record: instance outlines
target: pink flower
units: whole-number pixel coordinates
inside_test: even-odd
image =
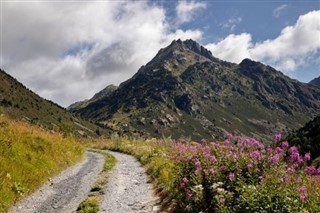
[[[231,181],[235,179],[235,177],[234,173],[230,173],[229,176],[228,176]]]
[[[298,151],[297,147],[293,146],[289,148],[289,152],[291,153],[298,152]]]
[[[277,147],[276,150],[277,153],[282,153],[283,151],[283,149],[279,147]]]
[[[188,184],[189,182],[189,181],[185,176],[183,179],[183,183]]]
[[[273,155],[275,156],[270,157],[269,161],[270,159],[270,163],[271,162],[275,164],[279,162],[279,156],[277,155]]]
[[[203,138],[203,139],[200,140],[200,142],[201,144],[206,143],[207,140]]]
[[[290,166],[287,170],[288,175],[289,174],[293,174],[294,173],[294,169],[291,167]]]
[[[317,171],[315,166],[309,166],[305,168],[305,173],[309,175],[312,175],[316,173]]]
[[[213,175],[217,174],[216,173],[216,171],[212,168],[210,168],[210,173]]]
[[[303,186],[300,187],[296,190],[301,193],[304,193],[306,190],[307,189]]]
[[[201,163],[202,162],[199,161],[195,162],[195,166],[196,168],[200,168],[201,167]]]
[[[292,155],[291,153],[290,158],[294,161],[299,161],[300,157],[299,153],[297,152],[292,152]]]
[[[248,169],[254,168],[253,167],[253,165],[251,164],[249,164],[247,165]]]
[[[320,168],[319,166],[316,172],[316,175],[320,175]]]
[[[274,141],[278,141],[277,142],[281,140],[281,134],[279,133],[275,134],[273,137]]]
[[[302,201],[306,201],[308,197],[307,196],[306,194],[301,194],[300,197],[301,202]]]
[[[283,141],[285,142],[282,142],[281,147],[282,149],[286,149],[290,146],[289,145],[287,141]]]
[[[223,197],[222,196],[219,200],[220,203],[224,203],[225,202],[225,198]]]
[[[311,154],[307,153],[305,154],[303,159],[306,161],[309,161],[310,159],[310,155]]]
[[[257,151],[252,151],[254,152],[250,153],[250,157],[253,158],[259,158],[260,156],[259,152]]]

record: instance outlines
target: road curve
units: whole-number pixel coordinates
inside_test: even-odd
[[[61,213],[74,212],[82,201],[87,198],[88,195],[92,186],[98,178],[102,170],[104,162],[103,156],[99,154],[87,151],[85,160],[65,170],[30,196],[20,202],[10,210],[11,213]]]

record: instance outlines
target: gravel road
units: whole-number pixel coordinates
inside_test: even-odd
[[[112,154],[117,159],[117,163],[115,167],[108,173],[108,184],[104,187],[105,193],[104,198],[101,204],[100,208],[100,212],[117,213],[143,213],[160,212],[160,208],[157,203],[159,202],[159,198],[153,194],[153,189],[152,184],[149,182],[144,169],[137,160],[133,157],[129,155],[123,154],[116,152],[106,151]]]
[[[16,205],[10,212],[15,213],[66,213],[75,211],[80,203],[86,198],[93,184],[94,184],[103,168],[104,160],[103,156],[99,154],[87,151],[85,160],[67,169],[53,179],[30,196]]]

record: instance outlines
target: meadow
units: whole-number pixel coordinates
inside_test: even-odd
[[[194,142],[176,141],[167,139],[135,140],[127,138],[89,142],[87,146],[118,151],[134,155],[146,167],[149,174],[154,180],[159,192],[167,203],[168,210],[175,212],[320,212],[320,169],[310,164],[310,154],[301,155],[295,146],[291,146],[287,141],[282,141],[280,134],[275,135],[273,141],[267,146],[252,138],[234,137],[230,133],[224,141],[213,142],[203,139],[198,143]]]
[[[114,150],[135,156],[146,168],[149,175],[153,180],[159,194],[163,199],[165,210],[172,212],[310,212],[320,212],[320,169],[310,163],[310,153],[300,154],[297,147],[290,145],[290,141],[283,141],[280,134],[275,135],[269,145],[265,145],[252,138],[235,137],[228,133],[224,141],[208,141],[204,139],[198,142],[166,139],[151,139],[147,140],[123,138],[80,140],[73,137],[51,132],[21,121],[13,121],[0,114],[0,212],[5,212],[20,199],[28,195],[47,181],[51,177],[83,158],[85,147]],[[107,183],[107,178],[97,180],[89,197],[78,207],[78,212],[87,212],[98,209],[99,197],[103,185]],[[110,170],[115,163],[113,156],[105,155],[104,173]]]
[[[51,133],[37,126],[31,125],[22,121],[16,121],[9,119],[4,115],[0,113],[0,202],[0,212],[7,212],[10,207],[21,198],[28,195],[47,181],[51,177],[57,174],[64,169],[79,161],[83,156],[85,150],[73,137],[64,137],[60,134],[56,133]]]

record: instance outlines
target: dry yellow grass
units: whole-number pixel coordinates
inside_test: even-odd
[[[22,197],[32,192],[48,180],[48,178],[56,174],[77,161],[83,156],[84,148],[72,138],[63,138],[59,133],[50,133],[38,127],[32,126],[24,122],[18,121],[13,121],[7,118],[3,115],[0,115],[0,201],[0,212],[6,212],[9,208],[12,205]]]

